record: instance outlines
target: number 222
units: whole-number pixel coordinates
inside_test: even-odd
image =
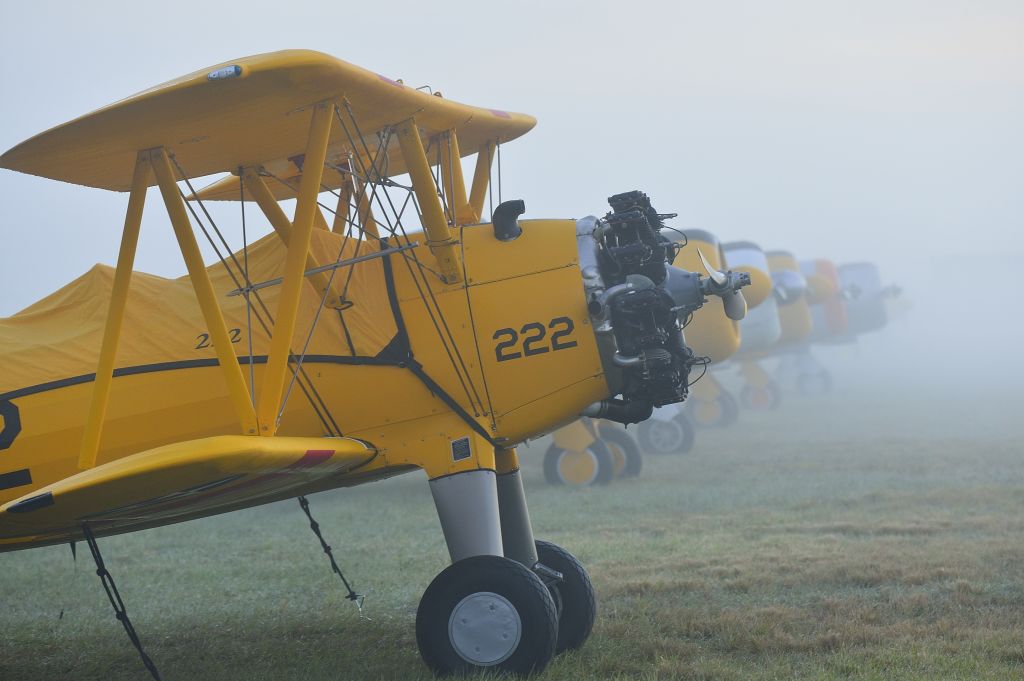
[[[524,324],[518,332],[511,328],[503,328],[494,332],[493,340],[499,341],[495,347],[496,360],[501,362],[534,355],[577,347],[576,340],[563,340],[574,332],[574,322],[569,317],[558,317],[550,321],[546,328],[540,321]],[[549,329],[553,331],[550,337],[550,344],[543,342]],[[521,353],[519,350],[520,333],[522,336]]]

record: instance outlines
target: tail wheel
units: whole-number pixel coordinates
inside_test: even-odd
[[[616,477],[635,477],[639,475],[642,469],[643,460],[641,451],[634,439],[624,430],[606,424],[599,427],[599,433],[602,440],[612,454]]]
[[[501,670],[522,676],[543,670],[554,656],[558,635],[558,616],[551,592],[533,572],[517,562],[503,557],[482,555],[461,560],[442,571],[429,586],[421,599],[416,618],[416,635],[420,653],[428,667],[437,675],[467,674]]]
[[[797,386],[799,391],[802,395],[813,396],[817,396],[826,394],[830,392],[832,387],[832,378],[830,372],[824,369],[814,373],[804,373],[799,375],[797,381]]]
[[[746,408],[758,411],[773,410],[777,408],[781,403],[781,391],[777,382],[773,380],[763,386],[754,386],[748,385],[744,386],[741,392],[741,401]]]
[[[580,648],[590,635],[596,616],[596,598],[588,573],[576,558],[566,550],[552,543],[539,540],[536,543],[538,562],[562,574],[564,579],[549,586],[556,605],[558,616],[558,634],[555,654],[568,650]]]
[[[613,457],[607,446],[599,440],[595,441],[582,451],[567,450],[552,444],[545,454],[543,467],[546,481],[553,485],[581,486],[606,484],[612,480],[615,474]]]
[[[649,419],[638,426],[637,437],[642,450],[655,454],[684,454],[691,451],[695,442],[695,427],[685,412],[679,412],[672,420]]]

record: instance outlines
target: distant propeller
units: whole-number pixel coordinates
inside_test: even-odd
[[[807,288],[807,281],[801,274],[793,270],[776,270],[771,274],[773,286],[773,290],[777,303],[782,306],[794,303],[799,300],[805,295]]]
[[[721,297],[723,302],[723,306],[726,316],[733,321],[740,321],[745,317],[747,309],[747,303],[739,287],[750,284],[750,275],[745,273],[724,273],[714,268],[698,247],[697,251],[704,268],[714,285],[710,292]]]

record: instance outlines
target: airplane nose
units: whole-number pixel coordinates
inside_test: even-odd
[[[667,274],[664,286],[675,302],[677,310],[693,311],[702,306],[706,296],[717,296],[721,298],[725,314],[730,320],[737,321],[744,319],[747,309],[747,304],[740,288],[750,284],[750,275],[745,272],[731,272],[723,273],[711,268],[701,253],[701,257],[709,276],[703,279],[699,274],[678,268],[671,265],[666,265]]]
[[[583,414],[631,424],[648,418],[654,407],[683,401],[687,397],[690,368],[701,361],[685,343],[681,328],[692,312],[700,308],[708,297],[722,297],[726,314],[732,319],[742,319],[747,305],[739,289],[751,282],[746,272],[719,272],[704,261],[707,277],[671,265],[679,247],[663,235],[664,220],[675,215],[656,213],[645,193],[634,191],[609,197],[612,210],[602,219],[591,217],[577,221],[577,236],[584,286],[609,385],[614,397],[592,405]]]
[[[775,270],[771,274],[774,295],[779,305],[788,305],[796,302],[802,298],[806,293],[807,289],[807,280],[799,273],[793,270]]]

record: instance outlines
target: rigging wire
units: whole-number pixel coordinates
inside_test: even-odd
[[[340,436],[342,432],[309,376],[301,369],[305,382],[301,384],[302,390],[325,430],[328,434]],[[220,252],[199,216],[179,187],[179,192],[186,206],[213,248],[225,270],[237,288],[241,287],[236,275]],[[206,209],[202,200],[197,197],[197,201],[224,245],[228,249],[231,259],[240,270],[242,269],[215,222]],[[172,153],[170,157],[189,190],[196,197],[196,192],[189,177],[184,171]],[[269,320],[270,325],[274,325],[274,319],[259,293],[254,290],[255,298]],[[270,328],[257,311],[257,319],[269,339],[272,334]],[[294,362],[294,355],[289,348],[289,363]]]
[[[476,416],[480,416],[478,404],[482,407],[482,403],[479,399],[479,394],[474,384],[456,343],[455,343],[443,314],[437,304],[436,299],[423,271],[424,267],[415,251],[410,251],[412,261],[416,263],[420,275],[434,305],[437,309],[437,315],[440,319],[452,343],[451,348],[440,328],[418,278],[412,270],[409,257],[404,260],[421,299],[435,329],[469,403]],[[385,190],[384,195],[390,205],[392,212],[396,217],[396,224],[392,226],[383,205],[377,196],[384,218],[388,219],[391,233],[395,235],[395,229],[400,230],[403,238],[409,243],[410,241],[389,193]],[[374,158],[370,153],[357,121],[347,100],[343,100],[347,112],[357,137],[361,140],[367,157],[370,161],[375,176],[380,177],[376,170]],[[336,107],[337,118],[350,142],[355,145],[352,134]],[[475,403],[466,382],[472,387],[472,393],[478,396]],[[361,170],[367,175],[365,165]],[[374,194],[376,195],[376,183],[374,183]],[[356,155],[357,160],[362,164],[361,159]],[[413,195],[414,204],[418,206]],[[455,356],[452,355],[452,348],[455,352]]]

